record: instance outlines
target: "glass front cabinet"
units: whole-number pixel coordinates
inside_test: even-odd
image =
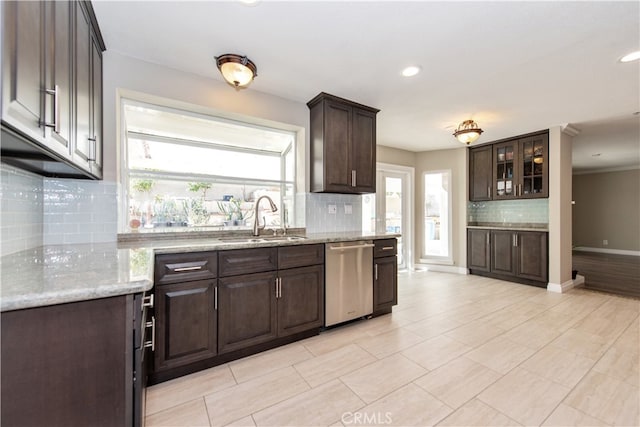
[[[493,145],[493,200],[521,198],[548,198],[548,134],[544,133],[500,143]]]

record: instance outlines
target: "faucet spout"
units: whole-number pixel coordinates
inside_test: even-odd
[[[267,195],[263,195],[257,199],[254,208],[254,219],[253,232],[253,236],[259,236],[260,230],[265,228],[266,224],[259,226],[259,207],[261,200],[266,198],[269,202],[272,213],[277,211],[277,207],[273,200]]]

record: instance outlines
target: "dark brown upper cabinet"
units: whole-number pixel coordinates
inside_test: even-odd
[[[495,183],[493,195],[494,200],[524,198],[543,198],[548,197],[548,133],[544,133],[520,138],[511,141],[493,145],[494,159],[494,173]]]
[[[469,199],[472,201],[486,201],[492,199],[492,189],[493,185],[492,174],[492,164],[493,154],[492,145],[475,148],[469,150]]]
[[[380,110],[324,93],[320,94],[306,104],[310,107],[311,171],[311,192],[342,193],[351,194],[376,193],[376,115]]]
[[[469,149],[469,201],[476,201],[537,198],[548,198],[548,132],[541,132],[508,139]]]
[[[102,175],[102,54],[105,48],[91,3],[87,1],[53,2],[45,1],[3,1],[2,6],[2,136],[2,157],[4,162],[46,176],[101,179]]]

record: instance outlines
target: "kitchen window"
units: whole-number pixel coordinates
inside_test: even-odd
[[[448,264],[452,263],[451,244],[452,236],[451,173],[450,169],[443,171],[432,171],[424,173],[424,202],[423,221],[424,233],[423,240],[424,242],[421,262]]]
[[[295,152],[296,132],[235,120],[123,99],[124,141],[121,160],[123,204],[123,219],[120,229],[127,232],[138,228],[153,229],[172,227],[216,227],[222,229],[248,229],[252,226],[255,200],[262,195],[270,196],[279,208],[275,214],[268,209],[260,210],[260,223],[266,223],[267,227],[291,226],[288,218],[294,218],[296,158]]]

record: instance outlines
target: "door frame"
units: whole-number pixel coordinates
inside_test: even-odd
[[[379,184],[385,172],[401,175],[403,183],[403,203],[402,230],[404,258],[407,269],[414,270],[414,232],[415,228],[414,217],[415,177],[415,168],[413,167],[377,162],[376,165],[376,173]],[[385,220],[384,216],[378,214],[382,212],[383,200],[384,194],[379,194],[377,190],[376,195],[376,232],[387,232],[384,228]],[[381,191],[386,186],[382,185],[377,185],[377,189]]]

